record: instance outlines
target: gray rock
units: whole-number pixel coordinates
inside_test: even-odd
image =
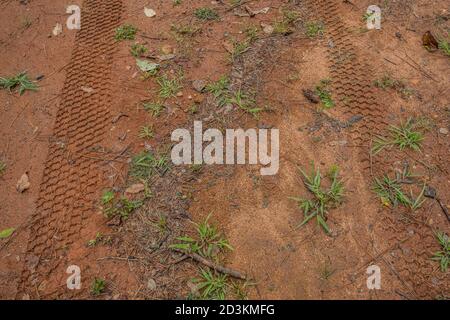
[[[328,42],[328,47],[330,48],[334,48],[335,47],[334,43],[332,39],[329,39]]]
[[[202,80],[194,80],[192,83],[193,88],[198,92],[203,92],[207,84],[206,81]]]

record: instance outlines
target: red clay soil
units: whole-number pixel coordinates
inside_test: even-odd
[[[435,235],[438,231],[450,233],[448,216],[450,178],[448,165],[450,158],[449,58],[442,50],[428,51],[422,46],[422,35],[429,30],[439,38],[447,37],[450,25],[447,1],[389,1],[382,3],[382,30],[367,30],[363,18],[370,1],[245,1],[239,6],[232,6],[226,1],[182,1],[178,6],[169,1],[26,1],[2,1],[0,13],[0,78],[26,71],[40,89],[21,96],[0,89],[0,160],[7,166],[0,178],[0,230],[15,227],[13,235],[0,241],[0,299],[170,299],[191,297],[199,292],[190,280],[198,275],[199,264],[170,249],[185,234],[195,237],[194,225],[210,215],[235,249],[218,261],[223,265],[244,272],[250,281],[237,283],[250,299],[446,299],[450,290],[449,272],[440,270],[438,262],[431,259],[440,248]],[[195,120],[202,121],[205,128],[277,128],[280,132],[280,170],[275,176],[260,176],[260,166],[175,166],[169,161],[167,168],[140,181],[128,173],[134,156],[144,151],[170,155],[172,130],[192,127]],[[309,171],[312,163],[323,173],[337,164],[346,190],[343,204],[328,213],[329,236],[314,221],[298,229],[304,215],[292,197],[310,198],[298,168]],[[400,172],[408,167],[416,177],[403,188],[417,196],[425,185],[435,189],[440,202],[427,197],[418,210],[384,205],[372,188],[375,178]],[[251,93],[263,110],[257,118],[236,107],[218,107],[212,94],[195,90],[193,80],[216,81],[225,74],[230,79],[231,89]],[[425,138],[420,151],[388,148],[373,156],[370,151],[376,135],[386,135],[389,127],[410,118],[420,125]],[[127,187],[143,182],[152,196],[128,195],[144,202],[125,219],[105,217],[100,199],[105,189],[124,196]],[[181,87],[176,95],[163,101],[158,96],[159,87],[155,77],[142,75],[130,50],[132,43],[144,44],[149,50],[140,58],[160,64],[159,74],[177,78],[182,71]],[[324,79],[329,79],[334,106],[327,110],[307,99],[302,90],[313,89]],[[66,6],[73,4],[82,6],[82,27],[80,31],[66,29]],[[285,12],[296,12],[288,33],[265,33],[262,28],[281,20]],[[66,269],[73,264],[82,268],[82,290],[68,290]],[[366,269],[371,265],[381,267],[381,289],[368,290]],[[135,40],[115,41],[116,29],[127,22],[139,29]],[[242,53],[230,59],[230,44],[245,41],[250,26],[258,32]],[[199,7],[215,8],[220,19],[200,22],[193,13]],[[163,102],[164,107],[158,117],[143,109],[143,102]],[[308,21],[324,24],[323,35],[307,37]],[[20,194],[15,183],[27,172],[32,186]],[[107,287],[96,295],[90,287],[95,279],[104,279]],[[383,88],[374,84],[386,75],[398,85]],[[153,137],[144,140],[139,134],[143,125],[153,128]],[[51,35],[57,22],[64,26],[61,35]],[[155,9],[156,17],[144,16],[144,7]],[[243,298],[232,289],[226,298]],[[270,10],[253,14],[266,6]]]

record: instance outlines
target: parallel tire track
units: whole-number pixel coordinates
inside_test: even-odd
[[[111,68],[115,44],[114,33],[121,20],[123,8],[122,0],[84,0],[81,15],[81,28],[76,35],[75,44],[67,71],[65,83],[61,94],[62,98],[56,117],[53,134],[49,147],[35,212],[32,218],[26,259],[19,287],[19,294],[34,294],[39,285],[58,266],[62,252],[76,240],[86,219],[92,214],[93,195],[101,178],[101,172],[95,161],[84,157],[89,149],[101,143],[109,120],[109,106],[111,102]]]
[[[359,153],[359,157],[362,162],[361,167],[364,176],[370,177],[369,169],[385,171],[392,166],[392,160],[384,160],[380,156],[370,160],[370,152],[369,147],[373,137],[385,131],[387,125],[385,107],[378,102],[372,81],[367,75],[372,74],[370,66],[358,54],[356,48],[352,44],[352,34],[342,19],[342,12],[337,1],[329,0],[308,0],[308,5],[326,25],[326,34],[331,40],[328,50],[331,76],[333,81],[333,94],[336,98],[338,107],[350,116],[361,115],[365,118],[354,126],[352,133],[355,144],[364,146]],[[380,234],[389,246],[406,238],[411,238],[408,242],[400,245],[398,250],[384,259],[396,272],[396,276],[411,298],[434,298],[449,289],[449,283],[445,281],[445,276],[436,271],[436,266],[430,258],[430,248],[436,244],[433,233],[428,227],[416,221],[405,221],[401,214],[396,217],[385,215],[377,219],[377,223],[381,229]],[[441,293],[436,289],[438,286],[432,283],[440,283]],[[371,179],[366,179],[367,186],[372,183]]]

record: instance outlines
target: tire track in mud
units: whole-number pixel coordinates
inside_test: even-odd
[[[375,90],[371,79],[366,75],[371,74],[369,64],[358,55],[357,50],[352,43],[352,35],[345,23],[341,18],[342,15],[339,6],[335,1],[317,0],[315,1],[308,1],[308,5],[316,14],[316,16],[324,22],[326,26],[326,34],[329,38],[328,53],[332,85],[337,107],[342,109],[347,116],[363,116],[361,120],[352,126],[351,133],[356,145],[362,146],[359,156],[364,170],[368,170],[375,164],[371,162],[369,151],[371,140],[374,134],[380,134],[388,124],[385,119],[384,108],[377,102]]]
[[[388,125],[385,117],[387,109],[377,101],[375,89],[371,79],[366,75],[371,74],[371,66],[359,56],[356,48],[352,43],[352,34],[345,23],[341,18],[342,12],[337,1],[323,0],[308,0],[307,4],[319,19],[325,23],[326,27],[325,31],[330,40],[328,47],[328,53],[333,90],[333,94],[336,98],[336,104],[346,115],[351,116],[362,115],[363,119],[352,127],[351,135],[356,145],[362,146],[358,154],[364,179],[367,186],[371,184],[371,172],[384,172],[392,166],[392,161],[381,159],[377,157],[370,159],[370,146],[372,138],[383,133]],[[382,231],[380,235],[390,247],[395,242],[399,247],[383,260],[393,268],[396,277],[407,291],[405,295],[413,299],[434,297],[441,293],[433,283],[440,283],[444,292],[449,289],[449,284],[445,285],[445,275],[439,275],[436,271],[436,267],[430,258],[429,248],[435,243],[434,235],[431,229],[416,220],[409,220],[400,214],[394,215],[385,214],[377,221]],[[404,238],[408,238],[407,242],[400,244]]]
[[[92,213],[92,206],[98,183],[103,179],[96,160],[86,158],[89,150],[101,143],[109,121],[109,106],[111,102],[111,69],[115,44],[114,33],[121,20],[123,5],[121,0],[102,1],[98,0],[84,0],[81,15],[81,28],[76,35],[75,44],[67,70],[65,83],[61,95],[61,102],[56,116],[52,138],[49,147],[35,212],[31,219],[30,234],[25,263],[19,285],[18,294],[35,294],[40,284],[57,268],[66,249],[77,240],[83,226]]]

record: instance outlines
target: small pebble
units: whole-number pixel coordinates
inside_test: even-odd
[[[444,128],[440,128],[439,131],[440,134],[447,135],[448,133],[448,129]]]
[[[147,283],[147,288],[152,291],[156,289],[157,286],[155,280],[153,279],[149,279]]]

